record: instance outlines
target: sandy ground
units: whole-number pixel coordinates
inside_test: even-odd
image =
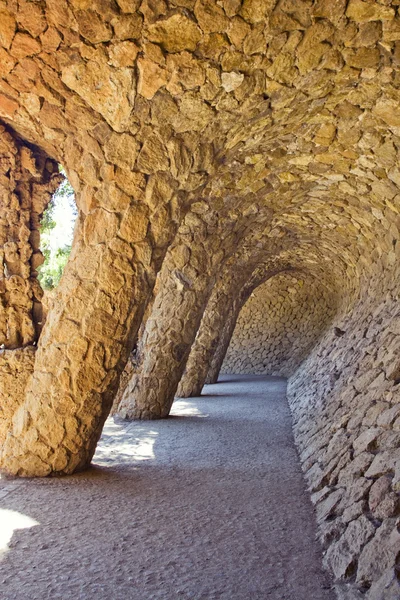
[[[68,478],[33,480],[0,480],[0,543],[3,547],[0,568],[0,600],[181,600],[333,600],[335,596],[321,567],[321,554],[315,539],[314,513],[306,491],[293,442],[289,410],[285,398],[285,381],[277,378],[224,376],[222,383],[207,387],[202,398],[175,401],[172,418],[162,421],[128,423],[109,420],[90,471]]]

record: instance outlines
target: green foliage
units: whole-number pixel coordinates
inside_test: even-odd
[[[45,261],[39,269],[39,280],[43,289],[52,290],[58,285],[69,257],[71,250],[71,245],[67,245],[52,253],[49,249],[43,248],[42,251],[45,257]]]
[[[53,217],[54,207],[54,202],[53,197],[48,207],[45,211],[42,217],[41,224],[41,234],[42,234],[51,230],[55,228],[56,224],[56,223]]]
[[[60,171],[64,176],[65,178],[53,196],[52,201],[56,200],[60,198],[66,197],[71,198],[71,205],[73,208],[76,217],[77,213],[75,202],[73,200],[74,196],[74,192],[72,187],[67,178],[64,170],[60,167]]]
[[[75,203],[73,190],[66,177],[52,198],[41,220],[41,250],[44,256],[44,262],[39,269],[39,274],[38,279],[43,289],[51,290],[57,287],[71,251],[71,243],[65,243],[65,240],[71,238],[73,226],[77,215],[77,211]],[[64,214],[63,221],[60,221],[60,205],[62,204],[64,208]],[[56,237],[56,233],[62,232],[59,241]]]

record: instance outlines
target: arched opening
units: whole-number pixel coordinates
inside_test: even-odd
[[[60,173],[65,177],[53,195],[40,221],[40,235],[41,243],[40,247],[44,257],[44,263],[38,267],[38,279],[42,287],[46,292],[50,292],[56,288],[60,280],[67,261],[71,252],[74,226],[78,214],[74,196],[74,192],[63,168],[60,166]]]
[[[57,163],[49,158],[41,149],[20,138],[11,128],[0,125],[0,155],[1,167],[0,171],[1,203],[0,268],[0,299],[1,303],[0,328],[0,349],[17,349],[36,344],[41,331],[42,299],[42,291],[38,278],[38,269],[44,260],[40,247],[40,222],[53,194],[57,189],[63,177],[58,173]]]
[[[40,247],[43,263],[37,267],[37,279],[43,291],[41,306],[41,315],[37,326],[41,332],[63,273],[71,253],[72,247],[74,228],[78,213],[73,189],[67,178],[66,172],[60,165],[59,170],[63,178],[59,186],[52,196],[40,220]]]

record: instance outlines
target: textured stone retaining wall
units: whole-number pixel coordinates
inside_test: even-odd
[[[306,357],[331,320],[336,310],[336,295],[326,288],[324,284],[304,273],[290,274],[285,273],[274,277],[255,290],[241,311],[222,370],[226,373],[251,373],[284,376],[290,376]]]
[[[393,266],[399,259],[396,250],[384,247],[380,260],[368,266],[368,275],[353,311],[339,315],[334,323],[337,328],[331,327],[288,383],[288,396],[294,419],[294,430],[302,464],[316,510],[322,542],[326,551],[325,563],[345,586],[340,590],[346,598],[364,598],[379,600],[400,598],[399,573],[400,541],[400,399],[399,391],[400,373],[400,311],[398,301],[399,269]],[[381,277],[385,268],[387,277]]]
[[[40,237],[40,219],[62,177],[58,172],[57,164],[38,149],[32,147],[18,139],[12,131],[0,125],[0,346],[7,348],[17,348],[31,344],[37,340],[41,328],[42,314],[41,300],[43,293],[37,279],[37,267],[43,263],[43,256],[39,249]]]

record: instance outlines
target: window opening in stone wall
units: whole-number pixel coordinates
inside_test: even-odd
[[[38,278],[41,285],[44,290],[49,292],[57,287],[71,251],[74,227],[77,216],[77,211],[73,189],[67,178],[64,170],[60,166],[60,172],[64,175],[65,179],[54,194],[41,220],[41,248],[44,258],[44,262],[38,269]]]

